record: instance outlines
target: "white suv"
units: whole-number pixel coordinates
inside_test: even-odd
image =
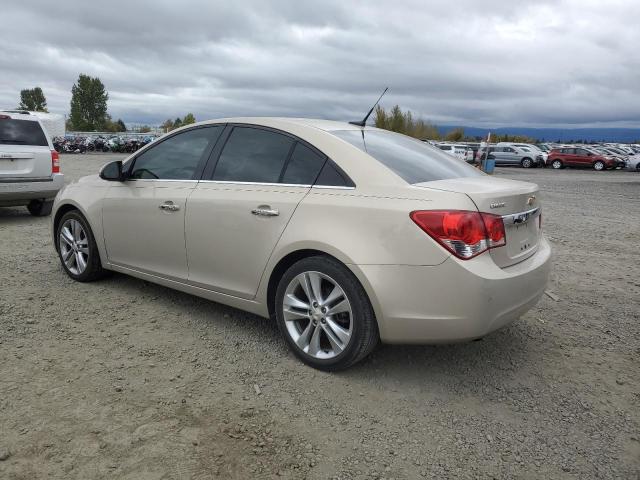
[[[0,111],[0,207],[26,205],[30,213],[35,216],[45,216],[50,214],[54,198],[64,183],[64,177],[60,172],[58,153],[54,150],[51,140],[37,117],[28,114]]]

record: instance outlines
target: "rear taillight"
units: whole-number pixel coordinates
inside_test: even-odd
[[[421,229],[457,257],[461,259],[470,259],[489,249],[506,245],[506,239],[504,225],[502,218],[496,215],[470,211],[448,210],[434,210],[430,211],[417,211],[411,212],[410,217]]]
[[[60,173],[59,155],[57,151],[53,150],[51,152],[51,158],[52,174],[59,173]]]

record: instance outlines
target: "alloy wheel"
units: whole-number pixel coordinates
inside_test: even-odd
[[[70,218],[64,222],[60,230],[59,239],[59,245],[61,257],[67,269],[74,275],[80,275],[86,270],[88,262],[89,252],[89,243],[87,234],[80,222],[74,218]]]
[[[291,280],[287,287],[284,295],[282,308],[286,329],[292,340],[302,352],[316,359],[328,359],[336,357],[345,350],[351,340],[353,331],[353,317],[351,305],[343,289],[337,282],[327,275],[316,271],[307,271],[299,274]]]
[[[560,169],[562,165],[562,163],[558,160],[554,160],[552,163],[552,167],[555,169]]]
[[[600,161],[596,161],[594,165],[594,169],[599,171],[604,169],[604,163]]]

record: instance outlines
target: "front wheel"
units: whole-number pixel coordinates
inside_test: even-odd
[[[596,161],[593,165],[593,167],[596,171],[600,171],[604,170],[605,166],[604,162],[600,161]]]
[[[529,158],[525,158],[521,160],[521,166],[524,168],[531,168],[532,166],[532,160]]]
[[[102,267],[97,246],[91,230],[86,220],[79,211],[74,210],[67,213],[60,219],[56,233],[56,245],[62,265],[65,271],[72,279],[82,282],[92,281],[103,277],[106,272]]]
[[[557,159],[552,161],[551,165],[553,169],[561,169],[562,167],[563,166],[561,161]]]
[[[364,358],[372,351],[379,341],[379,335],[374,312],[366,293],[353,273],[332,257],[316,256],[300,260],[288,269],[280,280],[276,294],[276,316],[279,329],[295,355],[305,363],[320,370],[333,371],[347,368]]]

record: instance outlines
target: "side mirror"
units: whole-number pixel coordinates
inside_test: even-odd
[[[124,180],[122,168],[122,161],[118,160],[118,161],[111,162],[103,166],[99,174],[100,178],[109,181],[122,181]]]

